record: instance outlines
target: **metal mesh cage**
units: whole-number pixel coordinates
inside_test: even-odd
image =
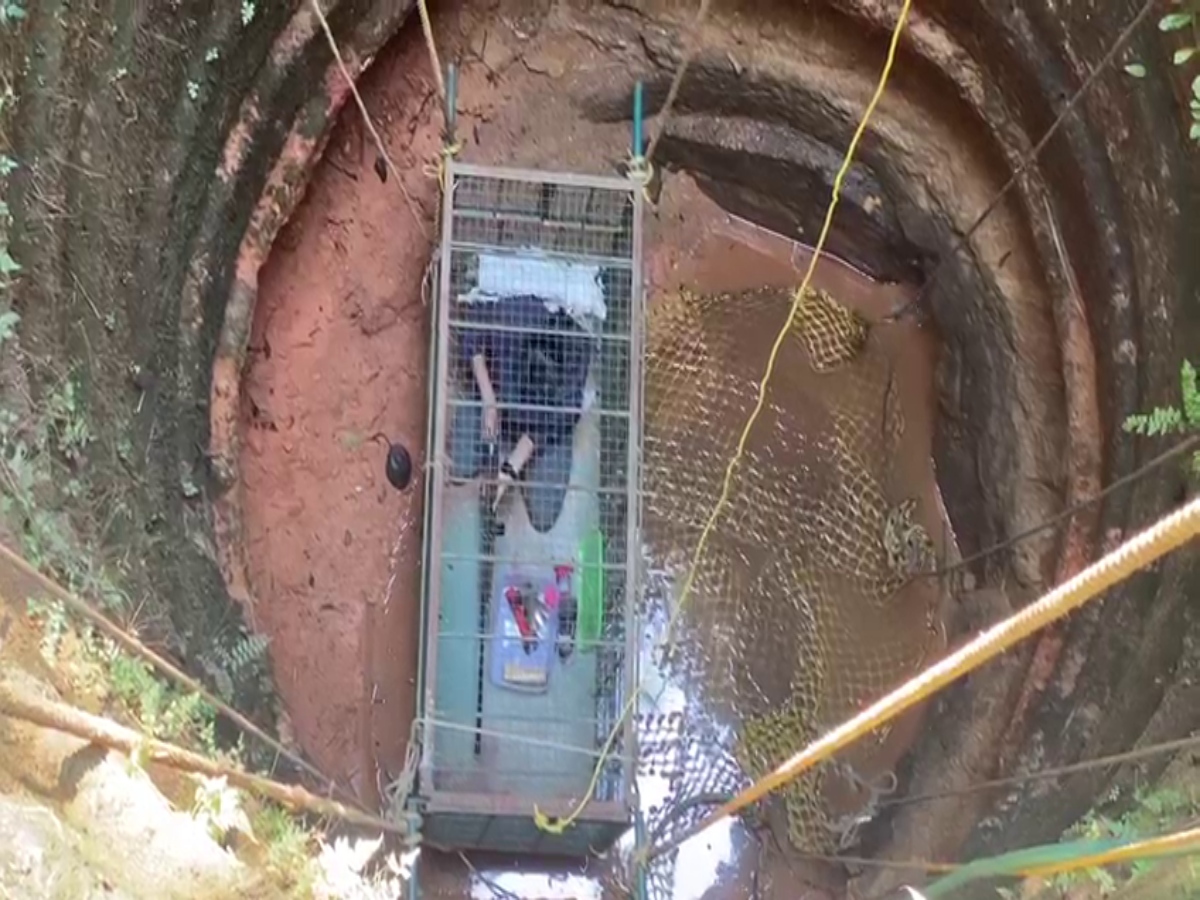
[[[640,202],[634,184],[622,180],[454,165],[448,169],[442,230],[431,420],[431,483],[426,533],[426,611],[420,790],[436,811],[439,795],[454,795],[456,831],[470,846],[510,846],[519,821],[529,822],[533,804],[566,810],[583,795],[633,679],[636,666],[634,608],[638,537],[641,379]],[[613,838],[625,820],[633,746],[627,727],[604,764],[595,794],[595,816],[611,824]],[[509,829],[469,820],[472,803],[480,814],[513,816]]]

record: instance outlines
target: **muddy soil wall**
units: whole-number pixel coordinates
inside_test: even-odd
[[[240,367],[246,335],[222,333],[228,305],[254,302],[258,266],[296,203],[346,91],[306,3],[29,4],[27,19],[0,26],[1,72],[16,96],[0,136],[20,167],[8,178],[12,253],[24,267],[11,290],[23,352],[77,369],[96,441],[87,454],[77,526],[95,530],[96,510],[119,494],[133,513],[94,538],[125,563],[124,581],[168,614],[160,637],[203,675],[214,644],[235,643],[243,632],[237,585],[223,579],[211,506],[234,479],[210,458],[210,381],[215,360]],[[1176,399],[1178,363],[1200,336],[1198,305],[1200,189],[1195,150],[1185,141],[1183,90],[1160,61],[1136,84],[1115,70],[1103,77],[970,251],[953,251],[952,240],[1046,128],[1136,9],[1131,0],[1096,7],[1036,0],[921,2],[893,84],[900,103],[868,137],[832,248],[887,278],[923,276],[946,260],[925,312],[943,340],[936,463],[957,537],[965,554],[988,547],[1136,467],[1162,448],[1120,430],[1125,415]],[[947,695],[910,772],[914,791],[1127,748],[1146,736],[1175,736],[1200,724],[1193,684],[1200,575],[1193,555],[1179,555],[1123,585],[1104,603]],[[882,55],[895,5],[853,0],[800,4],[726,3],[719,38],[700,56],[663,149],[665,164],[695,171],[718,201],[772,226],[814,235],[831,175]],[[1052,838],[1108,786],[1109,774],[1075,776],[1051,794],[1026,791],[900,809],[876,837],[898,855],[935,858]],[[960,626],[1020,603],[1152,518],[1187,491],[1182,473],[1173,468],[1116,496],[1068,530],[974,565]],[[659,98],[679,54],[678,27],[691,12],[682,3],[578,3],[632,78],[641,73]],[[357,74],[404,22],[411,3],[342,0],[324,5],[351,72]],[[626,92],[579,91],[580,115],[601,118],[624,114]],[[241,703],[270,716],[270,692],[261,670],[246,673],[233,688]],[[1129,58],[1165,61],[1170,52],[1150,21],[1130,46]],[[958,154],[971,157],[986,178],[955,182]],[[771,139],[742,141],[748,122]],[[776,57],[751,53],[760,38]]]
[[[346,93],[330,75],[331,55],[310,9],[295,3],[204,4],[30,4],[27,17],[4,26],[4,77],[18,99],[6,122],[5,136],[19,167],[9,179],[8,201],[13,211],[10,246],[23,271],[13,290],[12,307],[21,315],[20,346],[30,359],[57,360],[59,371],[75,371],[81,382],[80,404],[95,436],[83,471],[87,494],[75,506],[77,527],[96,532],[106,504],[123,497],[132,514],[111,520],[103,540],[111,558],[122,558],[130,595],[167,615],[156,636],[211,679],[222,647],[232,651],[246,632],[218,566],[209,498],[221,487],[220,473],[209,464],[209,388],[217,341],[231,293],[245,303],[253,298],[233,291],[239,249],[245,240],[265,250],[300,196],[319,136],[325,134]],[[329,21],[355,74],[403,20],[409,4],[327,3]],[[257,665],[240,671],[231,690],[243,704],[267,717],[274,715],[266,672]],[[251,220],[272,171],[277,172],[263,213]],[[35,402],[49,388],[34,377]],[[307,139],[308,153],[293,150]]]

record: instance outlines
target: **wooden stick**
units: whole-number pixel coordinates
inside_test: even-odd
[[[313,794],[301,787],[283,784],[210,759],[175,745],[146,736],[110,720],[84,712],[64,703],[46,700],[16,690],[11,683],[0,682],[0,715],[17,719],[76,736],[93,744],[120,751],[128,755],[145,754],[145,758],[177,770],[201,774],[211,777],[225,777],[230,784],[294,809],[342,820],[352,824],[406,836],[410,833],[406,825],[387,821]]]

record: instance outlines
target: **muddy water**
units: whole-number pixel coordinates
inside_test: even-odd
[[[795,288],[812,259],[808,248],[728,216],[706,201],[686,179],[677,179],[665,193],[661,221],[672,225],[671,241],[653,242],[646,261],[651,302],[684,289],[700,295],[739,294],[765,287]],[[845,596],[833,605],[836,629],[852,636],[840,644],[855,653],[853,663],[832,656],[827,680],[841,682],[855,702],[824,710],[827,727],[855,711],[942,649],[937,586],[929,581],[911,584],[889,601],[890,615],[877,617]],[[951,545],[931,465],[935,344],[932,336],[913,325],[880,325],[872,330],[873,354],[886,358],[895,375],[906,428],[884,488],[890,503],[911,495],[918,500],[917,516],[944,555]],[[838,390],[784,352],[775,371],[767,405],[747,449],[747,461],[757,452],[783,471],[809,473],[809,479],[828,479],[833,461],[822,453],[828,421],[817,414],[822,406],[835,409],[842,401]],[[725,329],[727,345],[722,367],[749,383],[758,383],[787,308],[758,315],[743,304],[736,313],[709,324],[707,343],[713,344],[712,328]],[[879,284],[839,260],[823,257],[811,281],[874,323],[912,296],[906,286]],[[865,782],[884,785],[921,722],[918,710],[883,735],[874,736],[840,758]],[[762,536],[756,545],[768,554],[758,559],[733,526],[714,532],[705,556],[742,560],[744,574],[771,562],[770,546],[782,537]],[[716,415],[692,422],[691,453],[701,455],[714,443],[708,436],[740,433],[749,409],[725,416],[731,404],[708,403]],[[831,777],[824,795],[829,810],[844,821],[871,811],[863,806],[868,794],[855,783]],[[724,631],[737,617],[719,608],[736,595],[737,577],[716,594],[716,607],[693,594],[690,609],[700,628]],[[722,672],[757,668],[752,654],[723,659],[723,637],[698,652],[716,657],[686,668],[705,681]],[[707,836],[725,849],[706,847],[700,856],[725,855],[733,882],[712,896],[735,896],[745,883],[732,875],[738,826]],[[707,695],[709,704],[737,696],[736,689],[699,683],[677,686],[685,693]],[[765,446],[773,419],[776,426],[786,418],[793,423],[796,440]],[[702,480],[718,461],[723,472],[727,455],[692,470],[694,460],[681,460],[689,482]],[[686,567],[693,547],[653,546],[657,560],[682,556]],[[775,693],[757,675],[749,675],[758,692]],[[767,869],[783,865],[794,876],[794,865],[766,857]],[[649,504],[647,527],[652,541],[659,530],[649,518],[655,504]],[[804,539],[793,536],[791,546],[804,556]],[[886,385],[885,378],[871,392],[882,398]],[[789,652],[785,627],[778,652]],[[677,874],[696,870],[694,865],[678,865]],[[721,711],[710,705],[707,714],[721,717]],[[667,503],[660,512],[679,514]],[[767,664],[766,678],[779,675]],[[704,517],[716,496],[704,503]],[[698,398],[679,396],[686,404]],[[668,539],[679,532],[666,528]],[[705,758],[718,765],[719,756]]]

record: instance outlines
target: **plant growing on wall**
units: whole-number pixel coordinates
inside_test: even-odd
[[[1200,0],[1173,0],[1174,10],[1161,17],[1158,24],[1159,30],[1166,33],[1178,32],[1185,35],[1184,43],[1173,51],[1172,61],[1176,67],[1193,66],[1200,61]],[[1196,73],[1191,81],[1188,103],[1191,122],[1188,136],[1200,144],[1200,73]],[[1137,79],[1146,75],[1146,66],[1138,61],[1125,66],[1125,71]]]
[[[8,2],[0,2],[0,25],[9,25],[7,24],[18,22],[26,17],[26,11],[23,3],[12,0]]]
[[[1174,52],[1173,61],[1176,66],[1189,65],[1193,60],[1200,59],[1200,0],[1175,0],[1179,9],[1163,17],[1158,24],[1162,31],[1186,31],[1188,35],[1188,42]],[[1196,74],[1191,83],[1191,91],[1189,99],[1189,110],[1192,121],[1189,134],[1192,139],[1200,143],[1200,74]]]
[[[1180,382],[1181,400],[1178,406],[1156,407],[1148,413],[1131,415],[1126,418],[1123,427],[1126,432],[1152,437],[1176,434],[1200,434],[1200,387],[1196,368],[1186,359],[1181,365]],[[1200,450],[1191,455],[1191,468],[1194,475],[1200,478]]]

